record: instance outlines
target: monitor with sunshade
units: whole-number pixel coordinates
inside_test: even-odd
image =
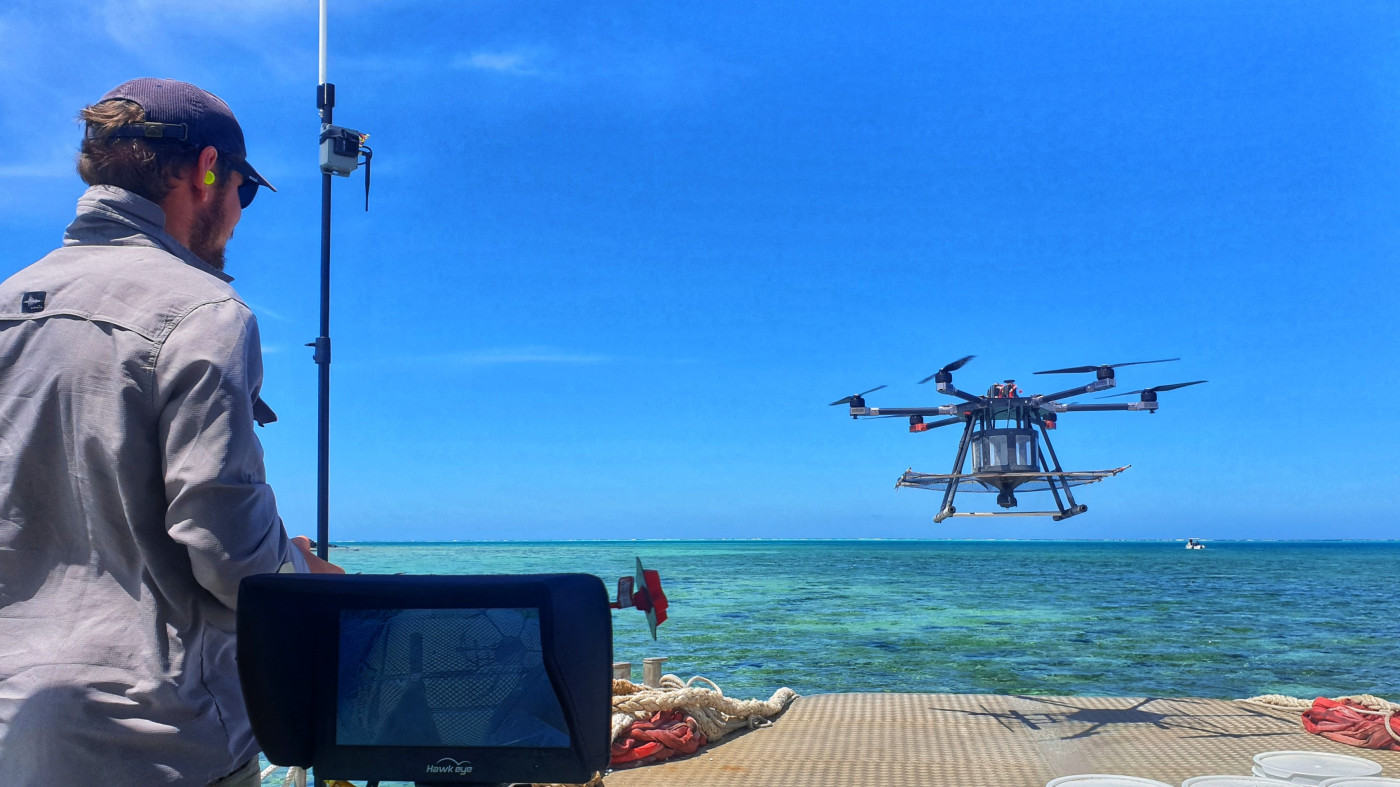
[[[253,730],[268,759],[275,764],[315,768],[316,779],[413,781],[420,785],[501,784],[515,782],[583,783],[608,766],[611,702],[611,623],[606,590],[599,578],[581,574],[509,576],[341,576],[273,574],[245,578],[239,593],[237,659]]]

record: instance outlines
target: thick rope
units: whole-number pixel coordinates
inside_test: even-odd
[[[1313,700],[1274,694],[1269,694],[1234,701],[1275,707],[1307,709],[1312,707]],[[1400,705],[1369,694],[1345,696],[1331,699],[1338,702],[1349,701],[1380,713],[1391,713],[1400,712]]]
[[[676,675],[664,675],[658,687],[643,686],[624,680],[614,680],[612,735],[614,742],[623,735],[634,721],[647,718],[656,712],[679,709],[694,719],[707,739],[713,742],[738,729],[762,727],[771,724],[768,718],[782,712],[798,695],[788,687],[781,688],[768,700],[737,700],[725,697],[718,685],[701,675],[684,682]],[[709,688],[692,685],[698,682],[708,684]]]
[[[1351,708],[1358,714],[1382,717],[1382,725],[1393,740],[1400,744],[1400,736],[1394,729],[1391,723],[1392,718],[1400,712],[1400,705],[1369,694],[1363,694],[1332,698],[1337,702],[1348,701],[1360,706]],[[1313,707],[1313,701],[1284,695],[1272,694],[1237,700],[1239,702],[1289,709],[1306,710]]]
[[[1269,694],[1243,699],[1236,699],[1235,702],[1260,705],[1277,708],[1305,710],[1312,707],[1313,701],[1277,694]]]
[[[755,728],[772,725],[770,718],[782,712],[798,695],[788,687],[781,688],[767,701],[734,699],[725,697],[719,686],[701,675],[684,682],[677,676],[668,674],[662,677],[659,686],[651,687],[620,679],[613,679],[612,742],[624,737],[634,722],[646,719],[658,712],[678,709],[695,720],[708,742],[712,743],[740,728]],[[598,774],[583,787],[603,787],[602,774]],[[537,785],[534,787],[571,787],[567,785]],[[709,687],[692,685],[701,682]]]

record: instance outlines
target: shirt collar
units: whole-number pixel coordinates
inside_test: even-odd
[[[159,205],[130,191],[110,185],[90,186],[78,202],[76,217],[66,230],[63,242],[64,246],[85,245],[131,245],[161,248],[188,264],[214,276],[225,282],[232,282],[234,278],[204,261],[164,230],[165,214]]]

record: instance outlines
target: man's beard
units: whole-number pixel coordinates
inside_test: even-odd
[[[189,248],[197,256],[218,270],[223,270],[225,262],[225,251],[226,241],[216,244],[215,234],[224,225],[226,216],[225,202],[220,191],[218,196],[205,208],[196,214],[191,227]]]

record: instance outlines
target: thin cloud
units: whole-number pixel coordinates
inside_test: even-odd
[[[452,62],[453,68],[482,70],[521,76],[534,76],[541,75],[543,71],[539,64],[543,54],[538,50],[516,50],[512,51],[479,51],[468,54],[458,55]]]
[[[545,347],[524,347],[522,348],[501,348],[463,353],[452,353],[439,356],[435,359],[461,366],[486,366],[516,364],[596,365],[613,361],[612,357],[598,354],[576,353]]]
[[[70,178],[75,176],[75,166],[72,155],[63,158],[40,160],[28,162],[20,162],[0,166],[0,178]]]
[[[316,6],[277,0],[209,0],[195,4],[181,0],[99,0],[95,7],[81,9],[87,24],[99,28],[111,42],[129,53],[141,56],[145,72],[153,74],[187,74],[202,67],[201,58],[207,57],[210,45],[231,61],[244,60],[262,64],[263,69],[284,78],[296,73],[287,56],[289,52],[306,54],[288,34],[293,23],[309,31],[315,41]],[[225,34],[212,39],[189,35],[191,22]],[[192,51],[185,43],[194,44]]]
[[[284,0],[211,0],[193,5],[184,0],[106,0],[100,9],[111,26],[130,25],[133,20],[147,19],[170,25],[175,19],[186,18],[210,19],[220,24],[246,24],[307,14],[305,9]]]
[[[248,301],[247,304],[258,318],[268,317],[281,322],[292,322],[291,318],[284,314],[259,303]]]
[[[716,90],[745,76],[745,70],[731,65],[691,45],[644,43],[610,47],[589,41],[572,44],[483,48],[457,54],[449,63],[453,69],[533,79],[576,86],[579,96],[613,96],[632,102],[639,98],[652,102],[685,103],[705,98]]]
[[[615,362],[617,358],[605,355],[573,352],[545,346],[525,346],[521,347],[491,348],[464,352],[440,353],[412,357],[405,360],[415,363],[450,365],[460,367],[479,367],[532,364],[575,365],[594,365]]]
[[[573,352],[545,346],[527,346],[511,348],[493,348],[461,352],[438,353],[410,356],[394,356],[390,361],[397,366],[408,365],[439,369],[485,369],[525,365],[548,366],[594,366],[618,362],[621,358],[607,355]],[[335,365],[344,371],[372,369],[380,370],[388,359],[368,357],[352,358],[348,355],[341,355]]]

